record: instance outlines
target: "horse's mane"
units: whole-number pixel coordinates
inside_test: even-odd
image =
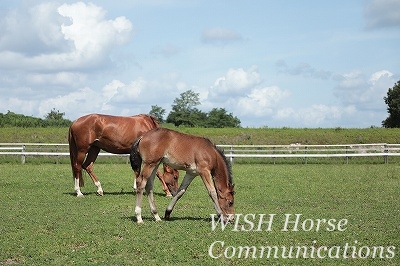
[[[210,140],[206,138],[213,146],[218,153],[222,158],[226,166],[228,174],[228,179],[229,185],[232,185],[233,183],[232,173],[232,169],[230,161],[225,156],[223,148],[221,148],[217,146]]]

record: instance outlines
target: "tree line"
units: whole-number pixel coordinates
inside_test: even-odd
[[[31,116],[26,116],[22,114],[17,114],[13,112],[9,111],[6,114],[0,113],[0,127],[70,127],[71,121],[67,119],[63,119],[65,114],[57,110],[53,109],[43,118],[45,119],[38,118]]]
[[[173,103],[171,112],[170,112],[165,120],[164,118],[166,110],[156,105],[151,106],[151,110],[148,114],[155,116],[160,123],[171,123],[176,126],[197,127],[217,128],[230,127],[241,127],[241,121],[231,113],[229,113],[223,108],[214,108],[208,112],[204,112],[198,109],[196,106],[200,105],[199,94],[191,90],[180,93],[180,97],[175,99]]]
[[[196,106],[200,105],[199,94],[190,90],[180,94],[180,97],[175,99],[172,106],[172,110],[165,119],[166,110],[156,105],[152,106],[149,114],[155,116],[159,123],[171,123],[176,126],[197,127],[211,127],[215,128],[230,127],[240,127],[240,120],[231,113],[229,113],[223,108],[214,108],[210,111],[208,113],[200,111]],[[69,127],[73,123],[69,120],[64,118],[65,113],[53,108],[48,114],[44,116],[44,119],[31,116],[27,116],[9,111],[6,114],[0,113],[0,127]]]

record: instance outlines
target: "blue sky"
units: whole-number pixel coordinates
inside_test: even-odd
[[[383,98],[400,78],[400,0],[305,1],[200,1],[167,0],[129,1],[25,1],[1,1],[0,9],[0,113],[11,111],[42,118],[54,108],[65,113],[65,117],[72,120],[89,113],[104,113],[118,115],[132,115],[149,112],[152,105],[160,106],[169,113],[174,100],[184,91],[192,90],[200,94],[201,105],[197,107],[206,112],[214,108],[224,108],[242,121],[242,127],[360,127],[379,126],[388,115]]]

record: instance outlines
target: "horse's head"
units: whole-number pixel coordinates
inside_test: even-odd
[[[233,221],[234,217],[234,184],[230,185],[228,185],[228,187],[223,191],[219,189],[218,192],[218,201],[220,208],[221,208],[223,217],[225,222]]]
[[[178,183],[179,175],[179,171],[165,164],[164,165],[163,170],[164,168],[163,179],[164,181],[172,195],[173,196],[175,196],[178,190]]]

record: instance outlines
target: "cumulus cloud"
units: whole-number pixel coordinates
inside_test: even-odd
[[[46,115],[52,108],[56,108],[60,110],[66,110],[70,111],[75,114],[76,110],[83,113],[89,113],[94,111],[92,110],[100,110],[101,106],[102,99],[102,95],[98,93],[94,90],[88,87],[85,87],[59,96],[46,98],[46,99],[38,101],[38,105],[39,115],[42,117]]]
[[[201,37],[202,42],[207,43],[227,44],[227,43],[239,41],[243,39],[241,35],[235,31],[230,29],[218,27],[214,28],[210,28],[203,31]]]
[[[77,2],[72,4],[65,4],[58,6],[53,3],[42,3],[25,10],[11,10],[0,22],[3,29],[0,39],[0,68],[15,69],[22,69],[38,71],[64,71],[79,70],[83,68],[96,66],[108,59],[109,54],[113,47],[124,44],[129,41],[132,34],[132,23],[124,17],[118,17],[113,20],[106,20],[105,11],[100,7],[90,3]]]
[[[279,73],[282,73],[295,76],[298,75],[305,77],[312,78],[321,79],[326,80],[324,79],[329,79],[332,75],[333,74],[329,71],[321,70],[317,70],[307,63],[300,63],[296,66],[289,66],[284,60],[280,60],[275,63],[275,65],[277,68]]]
[[[109,97],[109,102],[116,103],[132,103],[138,99],[141,94],[142,90],[146,89],[147,83],[144,79],[140,78],[135,80],[129,84],[125,84],[119,81],[115,80],[109,84],[103,89],[103,93],[106,92]]]
[[[230,96],[234,96],[240,94],[247,91],[257,85],[261,83],[261,78],[259,73],[257,67],[254,66],[245,71],[243,68],[233,69],[229,69],[225,75],[217,78],[213,85],[210,89],[210,97]]]
[[[347,106],[345,107],[341,106],[317,104],[314,104],[309,107],[301,108],[297,109],[289,108],[278,109],[274,118],[278,120],[283,120],[292,121],[293,124],[295,124],[312,127],[316,127],[330,125],[340,121],[343,116],[349,116],[353,115],[356,111],[355,106]]]
[[[395,27],[400,28],[400,1],[396,0],[371,0],[367,2],[364,11],[364,15],[366,20],[366,24],[367,28],[371,29],[384,28]]]
[[[273,87],[256,88],[252,90],[248,95],[244,97],[240,97],[237,103],[237,109],[240,113],[245,115],[252,114],[256,116],[264,116],[269,115],[277,108],[279,103],[280,103],[290,95],[290,93],[276,86],[271,86]]]
[[[357,109],[380,109],[385,110],[383,98],[386,95],[388,88],[392,87],[395,81],[393,73],[387,70],[380,70],[368,76],[359,71],[352,71],[341,75],[335,76],[339,83],[334,90],[334,95],[341,100],[344,105],[353,105],[357,107]]]

